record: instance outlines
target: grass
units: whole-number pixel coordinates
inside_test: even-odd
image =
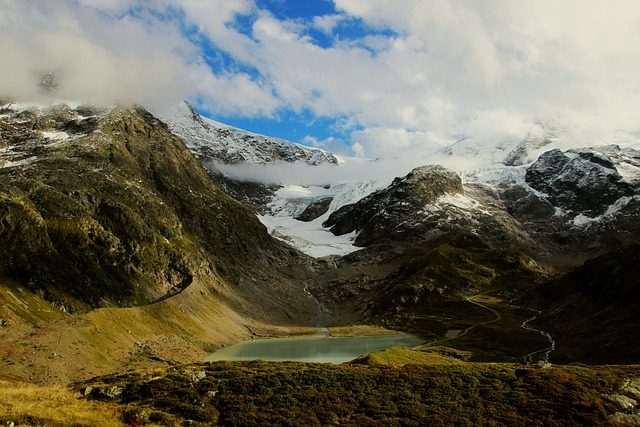
[[[462,363],[471,357],[471,353],[444,347],[430,347],[424,346],[416,349],[401,347],[394,347],[378,352],[368,353],[352,361],[353,364],[394,366],[397,367],[413,364],[419,365],[442,364],[455,364]]]
[[[78,395],[63,387],[41,386],[25,383],[16,383],[4,381],[0,381],[0,420],[3,426],[6,421],[12,421],[17,425],[31,425],[49,427],[85,426],[89,427],[96,426],[122,426],[121,417],[121,408],[101,402],[78,399]]]
[[[393,349],[371,357],[369,361],[386,359],[385,363],[333,365],[329,364],[282,362],[215,362],[206,364],[186,365],[151,371],[132,371],[124,374],[95,378],[75,386],[79,391],[88,385],[95,388],[88,398],[106,401],[127,411],[143,411],[163,426],[191,420],[189,425],[259,426],[264,425],[309,426],[341,425],[345,426],[500,425],[616,425],[609,416],[621,410],[605,396],[620,392],[624,379],[639,377],[640,370],[637,366],[615,367],[555,366],[543,369],[515,364],[475,363],[462,361],[469,355],[446,348],[432,349],[426,351]],[[121,387],[123,391],[118,397],[105,397],[100,391],[114,386]],[[189,378],[189,372],[200,372],[198,379]]]
[[[13,281],[4,277],[0,276],[0,319],[3,323],[13,324],[28,323],[32,324],[64,318],[65,314],[24,287]]]

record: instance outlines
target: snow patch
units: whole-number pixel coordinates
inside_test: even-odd
[[[355,238],[355,233],[339,236],[334,235],[321,225],[326,216],[321,217],[311,222],[306,222],[298,221],[291,217],[287,216],[258,215],[259,220],[265,225],[271,235],[297,248],[308,255],[316,258],[334,255],[342,256],[360,249],[352,244]]]
[[[3,164],[1,160],[0,158],[0,168],[9,168],[13,167],[29,165],[37,160],[37,156],[32,156],[20,160],[14,161],[7,161]]]
[[[67,132],[61,131],[42,131],[41,133],[43,137],[47,138],[53,141],[57,141],[60,142],[65,141],[70,139],[72,137]]]
[[[572,221],[573,225],[579,228],[583,228],[588,226],[594,223],[605,221],[614,217],[625,207],[633,200],[640,200],[640,196],[629,197],[625,196],[620,198],[616,202],[609,206],[605,212],[601,215],[594,217],[588,217],[581,213],[576,216]]]
[[[345,255],[360,249],[353,245],[355,233],[340,236],[336,236],[322,225],[328,218],[331,213],[345,205],[354,203],[373,192],[386,186],[388,182],[368,181],[362,182],[343,183],[331,186],[313,186],[285,185],[276,192],[272,201],[269,205],[272,214],[264,215],[258,215],[259,220],[265,225],[271,234],[313,257],[322,257],[334,255]],[[293,218],[302,213],[309,205],[318,200],[331,197],[332,199],[329,210],[323,215],[310,222],[299,221]]]

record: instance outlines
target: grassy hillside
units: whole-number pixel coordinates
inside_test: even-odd
[[[640,260],[640,245],[635,244],[588,261],[565,276],[542,286],[526,297],[530,299],[536,299],[544,313],[535,323],[536,327],[544,328],[556,336],[557,346],[551,359],[561,364],[577,361],[584,363],[638,363],[640,359],[640,308],[636,302],[640,299],[640,277],[638,273],[638,264]]]
[[[0,123],[0,140],[7,144],[13,164],[0,169],[0,352],[3,358],[0,373],[36,382],[57,383],[137,366],[201,360],[209,349],[259,334],[286,333],[315,324],[316,304],[303,290],[301,279],[307,275],[308,258],[271,237],[252,212],[219,189],[184,144],[161,122],[144,110],[136,108],[97,110],[60,106],[49,109],[13,112],[7,107]],[[65,135],[62,140],[49,138],[53,135]]]
[[[66,130],[80,112],[63,106],[49,111],[30,110],[4,119],[10,122],[2,134],[3,140],[12,137],[12,149],[31,159],[20,166],[0,168],[0,273],[67,311],[82,312],[95,307],[125,307],[149,303],[175,287],[186,288],[196,276],[217,274],[241,292],[261,292],[258,280],[265,284],[275,280],[286,285],[279,270],[293,264],[304,264],[302,256],[270,237],[253,213],[220,190],[185,146],[164,124],[142,109],[116,109],[102,112],[93,118],[91,130],[63,143],[54,143],[45,135]],[[277,305],[289,298],[278,298],[278,289],[272,289],[261,295],[262,300]]]
[[[626,378],[637,378],[640,371],[637,367],[553,367],[544,369],[507,364],[447,363],[391,365],[347,365],[247,362],[217,362],[211,364],[180,366],[165,370],[146,371],[93,379],[74,387],[90,398],[111,403],[131,417],[144,418],[161,425],[178,425],[188,419],[195,425],[255,426],[268,425],[303,426],[342,425],[346,426],[435,425],[616,425],[611,415],[622,411],[610,395],[625,393],[620,388]]]

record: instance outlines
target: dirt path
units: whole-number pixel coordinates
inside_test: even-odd
[[[542,356],[535,362],[544,364],[549,363],[549,355],[555,348],[555,342],[551,334],[528,325],[543,312],[534,309],[512,305],[513,304],[505,304],[507,307],[535,312],[535,315],[525,320],[521,323],[520,327],[528,331],[535,332],[545,337],[549,341],[549,346],[541,349],[536,350],[525,355],[522,359],[526,365],[534,363],[534,357],[538,355]],[[494,314],[495,318],[491,320],[469,326],[455,335],[444,339],[431,342],[427,345],[437,345],[454,340],[458,339],[464,336],[472,330],[481,326],[485,326],[502,320],[502,315],[497,311],[477,301],[478,298],[484,296],[489,293],[500,291],[498,290],[493,290],[466,297],[464,299],[468,302],[489,311]]]
[[[478,327],[487,325],[501,320],[502,318],[501,314],[495,310],[488,307],[473,299],[487,294],[495,291],[489,291],[467,297],[465,297],[466,301],[482,308],[489,311],[495,315],[494,319],[480,323],[470,326],[463,330],[459,333],[454,336],[440,340],[431,342],[427,345],[439,344],[457,339],[465,335],[470,331]]]

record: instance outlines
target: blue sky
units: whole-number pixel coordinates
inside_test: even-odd
[[[330,34],[314,25],[314,19],[326,16],[339,16],[340,12],[332,0],[285,1],[281,0],[257,0],[254,5],[263,13],[267,12],[283,22],[292,22],[302,27],[300,34],[310,43],[324,49],[330,49],[338,43],[349,41],[356,41],[367,36],[380,35],[391,37],[395,34],[387,28],[378,28],[368,25],[361,19],[351,17],[336,23]],[[292,141],[304,143],[311,137],[320,140],[334,139],[348,140],[348,132],[341,128],[336,117],[327,117],[317,116],[307,108],[295,110],[281,109],[271,116],[244,117],[240,115],[218,115],[215,110],[203,102],[196,100],[196,108],[202,114],[237,127],[270,136],[275,136]],[[254,79],[262,78],[260,69],[244,66],[238,63],[205,37],[200,39],[198,44],[207,63],[214,72],[223,72],[230,67],[248,73]],[[247,14],[238,14],[228,25],[247,37],[253,38],[253,25],[258,17],[255,10]]]
[[[35,84],[37,74],[53,70],[61,77],[57,97],[107,103],[137,103],[158,108],[188,99],[205,116],[252,131],[324,148],[342,154],[372,158],[413,157],[434,151],[463,137],[481,142],[524,139],[534,124],[543,121],[573,134],[576,140],[606,141],[612,134],[639,137],[640,81],[640,3],[626,0],[539,0],[528,2],[517,0],[58,0],[0,0],[0,47],[4,57],[0,67],[0,95],[30,100],[42,96]]]

